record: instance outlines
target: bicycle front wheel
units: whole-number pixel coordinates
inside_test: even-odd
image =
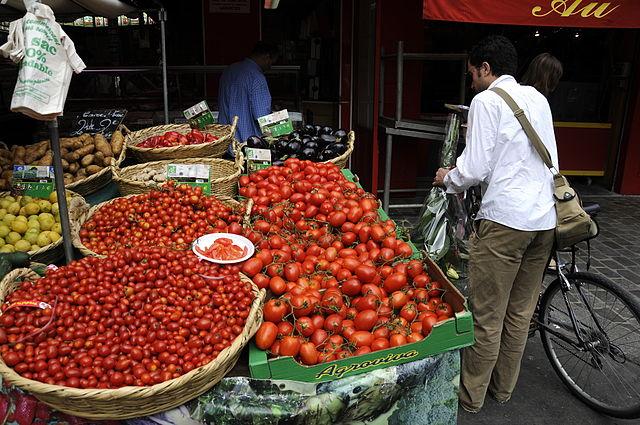
[[[566,386],[581,400],[596,410],[611,416],[622,418],[640,418],[640,330],[640,303],[632,294],[603,277],[590,273],[574,273],[566,276],[571,286],[570,290],[564,290],[558,278],[549,285],[542,296],[539,315],[540,333],[545,351],[555,371]]]

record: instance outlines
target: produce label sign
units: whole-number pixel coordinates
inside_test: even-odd
[[[122,122],[127,114],[127,110],[118,110],[112,109],[110,110],[98,110],[86,111],[76,116],[73,122],[70,136],[74,137],[86,133],[95,134],[100,133],[109,138],[112,134]]]
[[[204,194],[209,195],[211,194],[210,172],[210,166],[202,164],[193,164],[189,165],[185,164],[169,164],[167,167],[167,180],[172,180],[179,184],[185,184],[196,187],[202,187]]]
[[[271,165],[272,161],[270,149],[246,148],[247,158],[247,165],[248,175],[259,170],[267,168]]]
[[[196,128],[201,130],[205,129],[207,125],[215,124],[217,121],[214,117],[206,101],[202,101],[182,112],[192,128]]]
[[[258,118],[259,125],[264,136],[269,137],[278,137],[293,132],[293,125],[287,110],[278,111],[268,115]]]
[[[41,198],[47,198],[54,190],[54,171],[53,166],[14,165],[12,181],[12,188],[14,192],[24,195]]]

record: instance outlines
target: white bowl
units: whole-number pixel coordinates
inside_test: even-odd
[[[195,240],[192,245],[192,249],[195,255],[201,259],[220,264],[230,264],[242,262],[250,258],[255,253],[255,248],[252,242],[246,238],[242,236],[230,233],[213,233],[204,235]],[[239,259],[233,260],[220,260],[205,256],[196,250],[196,245],[200,250],[204,250],[209,247],[219,238],[227,238],[232,240],[234,244],[242,248],[247,248],[247,254]]]

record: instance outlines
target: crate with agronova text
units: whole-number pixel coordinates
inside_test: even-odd
[[[430,276],[441,283],[444,289],[443,300],[451,305],[455,313],[452,318],[438,323],[434,326],[430,334],[421,341],[357,356],[310,366],[306,366],[297,362],[291,357],[268,358],[267,352],[258,348],[252,340],[249,346],[249,365],[251,377],[261,379],[282,379],[316,383],[334,380],[345,377],[414,361],[445,352],[469,346],[474,343],[473,326],[473,320],[465,298],[446,277],[440,268],[428,258],[424,261]]]

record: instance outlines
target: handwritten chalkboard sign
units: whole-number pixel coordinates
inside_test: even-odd
[[[78,136],[84,133],[96,134],[101,133],[106,137],[110,137],[112,133],[116,130],[118,126],[123,120],[127,113],[127,110],[118,110],[112,109],[110,110],[100,110],[86,111],[76,117],[73,122],[71,136]]]

